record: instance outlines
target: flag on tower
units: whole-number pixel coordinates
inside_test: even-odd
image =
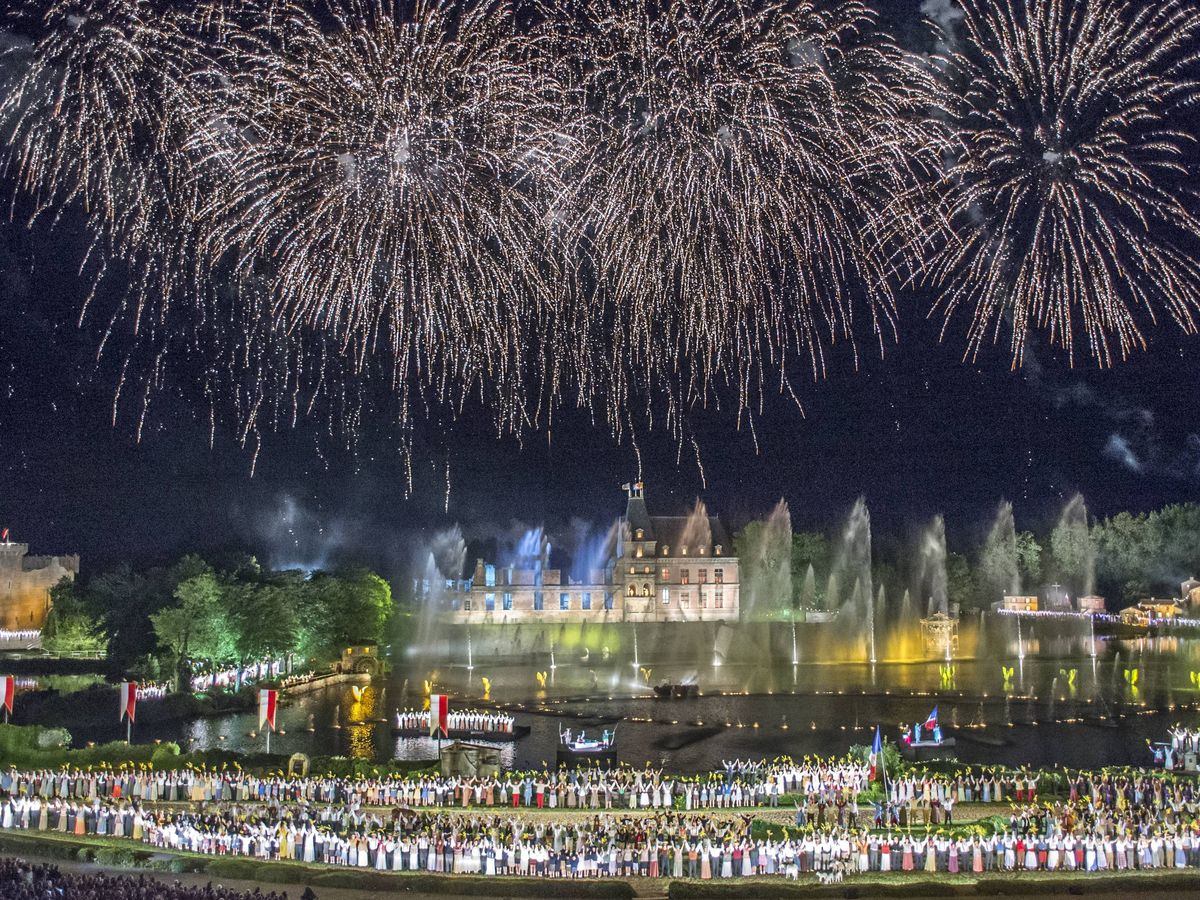
[[[276,719],[277,691],[273,689],[259,689],[259,729],[261,731],[265,722],[272,731],[276,731]]]
[[[448,737],[448,695],[432,694],[430,698],[430,737],[441,736]]]
[[[128,718],[129,722],[135,721],[135,715],[138,683],[130,682],[123,682],[120,686],[120,704],[119,721]]]
[[[2,701],[3,708],[11,715],[13,708],[13,702],[15,691],[15,680],[13,675],[2,676],[0,683],[0,701]]]

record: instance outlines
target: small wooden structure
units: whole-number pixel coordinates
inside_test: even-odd
[[[384,674],[385,666],[381,658],[378,645],[374,643],[361,643],[348,646],[343,650],[340,660],[335,665],[335,671],[344,674],[364,674],[372,677]]]

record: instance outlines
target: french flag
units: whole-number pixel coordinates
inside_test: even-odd
[[[11,674],[0,678],[0,699],[5,710],[11,715],[13,711],[13,703],[15,692],[15,678]]]

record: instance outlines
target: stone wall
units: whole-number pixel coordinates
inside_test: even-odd
[[[11,630],[42,629],[50,606],[50,590],[65,577],[73,580],[78,573],[79,561],[78,555],[62,556],[29,556],[26,544],[0,543],[0,628]]]

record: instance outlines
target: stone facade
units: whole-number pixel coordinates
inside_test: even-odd
[[[700,504],[691,516],[669,517],[649,515],[641,483],[626,485],[627,499],[626,514],[618,519],[607,548],[603,567],[589,571],[581,582],[563,578],[562,571],[548,567],[546,559],[521,567],[499,567],[478,559],[472,577],[465,581],[448,581],[441,599],[450,622],[505,625],[509,623],[737,621],[740,613],[739,559],[729,553],[733,546],[718,518],[708,516]]]
[[[28,545],[6,541],[0,542],[0,628],[11,630],[42,629],[50,606],[50,589],[65,577],[74,580],[79,570],[79,555],[59,556],[28,556]]]

